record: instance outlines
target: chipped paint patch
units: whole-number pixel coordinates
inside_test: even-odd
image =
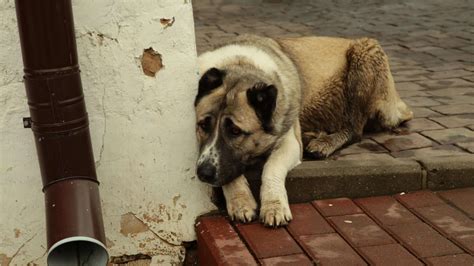
[[[163,25],[165,29],[172,26],[173,25],[175,21],[175,17],[170,18],[172,19],[165,18],[161,18],[160,21],[160,23]]]
[[[0,265],[9,265],[12,259],[12,258],[9,257],[4,254],[0,254]]]
[[[120,223],[121,225],[120,233],[121,233],[125,236],[127,236],[131,234],[136,234],[148,231],[148,228],[146,224],[145,224],[141,221],[132,213],[127,213],[123,215],[122,214]]]
[[[152,77],[155,77],[156,73],[162,69],[164,67],[162,63],[162,58],[161,54],[156,51],[152,48],[151,47],[147,49],[144,49],[141,59],[141,63],[142,69],[145,75]]]
[[[17,228],[15,228],[14,231],[15,238],[19,238],[20,234],[21,236],[21,231]]]
[[[181,197],[181,195],[179,194],[173,197],[173,203],[175,207],[177,203],[177,202]]]
[[[127,263],[129,265],[150,265],[151,261],[151,256],[144,254],[141,253],[137,254],[128,255],[116,256],[112,256],[110,259],[110,263],[115,264],[123,264]],[[135,263],[137,262],[142,262],[139,264]]]

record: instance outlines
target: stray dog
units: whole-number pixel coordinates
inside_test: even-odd
[[[260,219],[267,226],[285,225],[292,219],[285,187],[285,179],[288,172],[300,163],[303,153],[314,158],[325,158],[344,146],[360,140],[364,129],[368,124],[385,129],[391,129],[412,118],[413,114],[397,93],[386,55],[376,40],[366,38],[353,40],[323,37],[311,37],[276,39],[244,35],[198,57],[201,76],[195,103],[197,119],[197,138],[201,149],[197,164],[197,174],[200,180],[215,186],[222,186],[229,216],[245,223],[255,218],[257,205],[244,174],[245,169],[259,159],[266,158],[262,173]]]

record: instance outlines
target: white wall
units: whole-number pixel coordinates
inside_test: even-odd
[[[142,0],[126,1],[100,0],[74,0],[73,4],[79,57],[84,91],[89,114],[92,139],[100,187],[105,227],[110,255],[145,253],[153,256],[153,263],[163,262],[167,264],[182,261],[184,252],[180,242],[195,239],[193,227],[195,217],[214,208],[209,199],[210,189],[196,180],[194,166],[196,155],[193,102],[197,86],[197,74],[194,29],[191,4],[189,0]],[[12,265],[26,265],[29,261],[44,265],[46,249],[42,187],[32,132],[22,127],[22,117],[29,116],[22,76],[22,63],[13,0],[0,0],[0,228],[0,265],[11,260]],[[164,67],[153,77],[146,76],[141,69],[140,58],[144,49],[150,47],[161,54]],[[176,19],[172,26],[165,28],[159,19],[172,17]]]

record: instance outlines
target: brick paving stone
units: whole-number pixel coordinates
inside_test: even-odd
[[[388,225],[405,224],[421,221],[407,209],[393,198],[394,197],[388,196],[381,196],[379,197],[374,197],[362,198],[354,200],[362,209],[381,224],[384,226]]]
[[[418,257],[422,258],[455,254],[463,253],[463,251],[449,240],[445,238],[427,224],[423,223],[414,223],[407,226],[403,224],[390,226],[387,227],[392,233],[406,247]]]
[[[469,254],[474,255],[474,235],[472,234],[464,234],[466,235],[462,235],[456,236],[454,237],[454,241],[455,241],[469,253]]]
[[[412,209],[421,216],[428,223],[435,227],[446,235],[451,236],[470,235],[474,237],[474,221],[464,214],[458,210],[446,204],[441,205],[419,208]]]
[[[338,234],[334,233],[332,234],[314,235],[300,236],[299,241],[303,247],[318,265],[332,265],[336,266],[341,265],[368,265]]]
[[[227,220],[223,217],[205,217],[200,219],[197,224],[196,229],[199,244],[198,249],[198,254],[201,265],[233,265],[238,264],[257,265],[257,264],[243,242]]]
[[[363,140],[357,143],[355,143],[343,149],[339,154],[340,155],[356,154],[365,153],[370,153],[387,152],[387,150],[372,140],[368,139],[363,139]]]
[[[435,130],[425,131],[421,132],[421,134],[430,138],[436,141],[441,144],[451,144],[461,142],[470,142],[474,141],[474,132],[468,129],[464,128],[448,128],[450,129]]]
[[[470,255],[466,254],[459,254],[455,255],[451,255],[438,257],[426,258],[425,260],[428,266],[446,266],[450,265],[461,266],[470,266],[474,265],[474,257]]]
[[[395,152],[411,149],[429,147],[432,145],[432,141],[421,135],[417,133],[412,133],[407,135],[389,135],[385,134],[378,136],[372,138],[376,141],[381,144],[390,151]]]
[[[465,188],[436,192],[439,196],[448,201],[457,208],[461,210],[473,219],[474,219],[474,188]]]
[[[448,116],[434,117],[430,117],[430,119],[439,123],[446,127],[452,128],[455,127],[462,127],[474,124],[474,114],[463,114],[459,115]]]
[[[397,152],[390,153],[392,156],[398,158],[417,158],[417,159],[429,157],[450,156],[463,155],[468,154],[461,149],[453,145],[441,145],[419,149],[408,150]]]
[[[293,219],[287,227],[288,230],[294,237],[302,235],[307,235],[327,233],[333,233],[334,230],[319,213],[310,203],[304,203],[302,204],[293,204],[290,206],[292,213]]]
[[[439,102],[426,97],[407,97],[403,99],[406,101],[404,102],[410,106],[421,107],[429,107],[441,105],[441,103]]]
[[[462,87],[458,88],[451,88],[434,90],[426,91],[427,94],[434,96],[446,96],[463,95],[471,93],[474,93],[474,88],[470,87]]]
[[[390,245],[375,246],[361,247],[360,251],[366,260],[372,265],[384,265],[388,266],[393,265],[393,266],[400,265],[408,266],[423,265],[416,257],[411,254],[404,248],[398,244],[388,244]]]
[[[421,91],[427,89],[424,87],[419,85],[414,82],[396,82],[395,87],[396,87],[398,91]]]
[[[254,223],[252,224],[237,224],[237,229],[254,252],[257,258],[261,259],[265,258],[282,256],[302,253],[302,251],[295,241],[283,227],[277,228],[278,229],[264,227],[261,223]]]
[[[464,68],[464,64],[463,63],[455,62],[456,63],[451,63],[434,66],[428,67],[427,70],[435,72],[439,71],[450,70],[458,69],[462,69]]]
[[[336,216],[354,214],[360,214],[364,212],[351,200],[347,198],[336,198],[338,199],[317,200],[312,202],[313,206],[317,208],[322,215],[326,217],[332,216]]]
[[[352,214],[354,215],[336,216],[330,217],[328,218],[335,226],[340,234],[352,244],[353,246],[358,247],[380,245],[395,243],[395,240],[391,237],[371,219],[365,214]]]
[[[474,75],[469,75],[471,76],[463,77],[463,79],[464,79],[471,82],[474,82]]]
[[[431,109],[435,111],[443,114],[448,115],[462,114],[470,112],[474,112],[474,105],[470,104],[454,104],[450,105],[444,105],[431,107]]]
[[[457,105],[466,104],[470,104],[474,102],[474,95],[466,94],[467,95],[462,95],[442,96],[431,96],[430,98],[439,102],[443,104]],[[473,113],[472,108],[468,109],[466,109],[465,113]]]
[[[444,127],[437,123],[425,118],[415,118],[405,123],[403,127],[407,127],[409,131],[414,132],[418,132],[426,130],[444,129]]]
[[[411,110],[413,111],[415,118],[433,117],[435,117],[442,116],[442,115],[432,110],[425,107],[412,107]]]
[[[429,78],[437,80],[438,79],[457,78],[467,76],[472,74],[471,72],[460,69],[458,69],[456,70],[439,71],[428,75]]]
[[[419,191],[395,195],[395,198],[404,205],[408,208],[412,209],[415,208],[429,207],[434,206],[441,205],[445,204],[443,200],[440,198],[434,193],[430,191]]]
[[[403,90],[399,91],[399,94],[402,99],[409,97],[427,97],[431,95],[427,93],[427,92],[419,90]]]
[[[311,261],[306,255],[302,254],[298,254],[296,255],[292,255],[277,257],[262,259],[261,261],[262,265],[267,266],[292,266],[294,265],[309,266],[314,264]]]
[[[419,84],[427,88],[436,90],[437,89],[444,89],[460,87],[472,87],[472,83],[462,79],[457,78],[455,79],[434,80],[427,80],[416,82]]]
[[[461,143],[456,143],[457,146],[462,148],[466,150],[471,153],[474,153],[474,142],[459,142]]]

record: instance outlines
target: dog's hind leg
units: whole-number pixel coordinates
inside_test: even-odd
[[[354,141],[354,135],[352,130],[343,130],[329,135],[324,132],[319,133],[307,132],[303,134],[304,151],[305,155],[311,158],[316,159],[323,159],[329,156],[337,150]]]
[[[227,211],[232,220],[237,220],[243,222],[250,222],[255,218],[257,205],[255,200],[249,187],[247,180],[244,175],[242,175],[230,183],[223,186],[223,190],[226,202]]]
[[[376,101],[375,106],[377,115],[381,126],[386,129],[391,129],[400,125],[400,124],[413,118],[413,113],[410,109],[400,97],[396,90],[394,81],[392,75],[389,70],[386,85],[384,87],[386,90],[381,98]]]
[[[408,107],[400,98],[398,93],[395,88],[395,84],[390,69],[387,56],[377,41],[373,39],[365,38],[354,41],[347,54],[349,64],[347,76],[349,99],[356,99],[354,109],[366,115],[368,119],[377,119],[382,128],[389,129],[396,127],[401,123],[409,120],[413,118],[413,113]]]

